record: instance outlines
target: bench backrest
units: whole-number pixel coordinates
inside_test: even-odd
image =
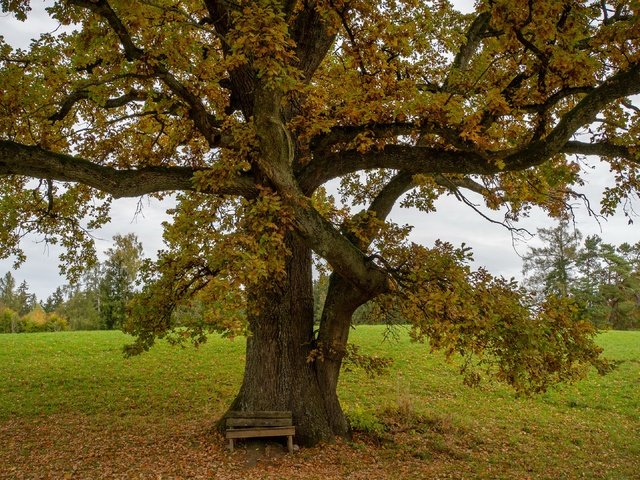
[[[269,427],[277,427],[292,426],[292,412],[288,411],[252,411],[248,412],[240,411],[229,411],[226,416],[226,422],[227,428]]]

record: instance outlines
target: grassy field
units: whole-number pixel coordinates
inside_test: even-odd
[[[230,455],[213,427],[239,386],[243,366],[244,340],[229,341],[213,337],[201,349],[181,349],[162,344],[141,356],[125,360],[120,353],[128,338],[117,332],[80,332],[41,334],[0,335],[0,478],[154,478],[349,478],[360,479],[445,478],[564,479],[581,478],[640,479],[640,332],[606,332],[598,338],[609,358],[618,362],[618,369],[604,377],[593,375],[579,383],[530,399],[517,399],[506,387],[488,382],[476,390],[464,387],[454,365],[446,363],[440,355],[428,354],[428,346],[411,343],[402,331],[397,341],[383,341],[383,328],[358,326],[351,338],[364,352],[393,357],[395,361],[388,374],[373,379],[358,371],[343,373],[340,394],[345,409],[358,432],[353,441],[300,450],[293,455],[268,455],[256,464],[247,461],[247,452],[241,449]]]

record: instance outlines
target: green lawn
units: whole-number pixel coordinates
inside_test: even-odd
[[[585,478],[640,479],[640,332],[607,332],[598,337],[607,357],[618,362],[618,368],[604,378],[593,374],[586,380],[533,398],[517,399],[507,387],[489,382],[474,390],[464,386],[454,364],[446,363],[439,354],[430,354],[426,345],[411,343],[402,329],[397,340],[382,341],[384,330],[378,327],[359,327],[352,332],[352,339],[364,352],[395,358],[392,368],[382,377],[370,378],[360,371],[344,372],[340,389],[342,403],[358,432],[352,442],[309,449],[248,470],[241,451],[229,456],[212,426],[228,405],[240,384],[243,364],[244,340],[231,341],[214,337],[201,348],[174,348],[162,343],[144,355],[125,360],[120,352],[129,339],[119,332],[79,332],[40,334],[0,335],[0,439],[0,478],[256,478]]]

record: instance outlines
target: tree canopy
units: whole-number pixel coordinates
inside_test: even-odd
[[[21,255],[19,243],[25,232],[35,232],[66,247],[62,268],[73,277],[94,256],[88,231],[107,222],[110,198],[182,192],[165,233],[166,248],[147,274],[148,286],[134,303],[128,329],[139,337],[135,350],[145,349],[174,326],[173,312],[196,296],[208,300],[203,323],[188,330],[198,340],[209,329],[250,333],[244,384],[233,407],[243,409],[292,409],[303,441],[309,443],[348,431],[335,392],[353,311],[366,301],[376,298],[381,309],[398,310],[413,323],[415,338],[430,337],[432,345],[465,355],[481,355],[481,363],[521,390],[540,390],[553,381],[573,377],[578,363],[599,364],[597,347],[589,340],[592,330],[571,318],[571,309],[555,296],[535,307],[513,283],[469,268],[469,251],[441,242],[429,249],[406,240],[411,227],[386,221],[395,203],[430,212],[437,197],[451,192],[464,201],[469,190],[481,194],[489,209],[508,208],[506,222],[517,220],[535,204],[560,217],[569,201],[579,198],[586,156],[596,156],[609,164],[617,180],[604,194],[604,215],[637,196],[639,111],[632,98],[640,92],[640,26],[637,3],[632,1],[480,0],[472,14],[459,13],[448,1],[296,0],[155,0],[151,1],[71,0],[53,2],[47,12],[61,25],[74,25],[72,33],[44,34],[23,52],[0,42],[0,148],[2,255]],[[317,332],[313,326],[311,251],[332,273]],[[29,3],[24,0],[3,0],[2,8],[29,22]],[[339,195],[332,195],[326,185],[338,181]]]

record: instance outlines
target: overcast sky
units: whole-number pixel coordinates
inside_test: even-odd
[[[484,219],[471,209],[450,196],[438,201],[438,212],[425,215],[417,211],[396,208],[391,216],[394,221],[414,225],[412,240],[430,246],[437,239],[449,241],[455,245],[465,243],[473,248],[476,266],[486,266],[493,274],[521,278],[521,255],[531,246],[537,245],[535,238],[526,243],[522,241],[514,242],[509,231]],[[113,203],[112,222],[104,228],[94,233],[98,251],[102,253],[111,246],[111,239],[116,234],[135,233],[144,246],[146,256],[154,257],[156,251],[162,247],[162,222],[170,219],[165,211],[171,204],[171,199],[161,202],[151,199],[142,199],[142,213],[136,214],[139,199],[121,199]],[[52,247],[48,248],[36,238],[28,237],[23,240],[23,247],[29,259],[16,271],[12,269],[13,260],[0,260],[0,275],[11,269],[18,282],[26,280],[32,292],[42,301],[57,287],[66,281],[58,275],[58,250]],[[624,242],[634,243],[640,241],[640,219],[633,225],[629,225],[621,212],[613,218],[599,222],[590,216],[583,205],[575,204],[576,227],[585,235],[598,234],[607,242],[617,244]],[[26,22],[17,22],[11,16],[0,14],[0,34],[15,47],[27,47],[31,38],[37,37],[41,33],[54,31],[57,27],[43,13],[41,1],[33,0],[32,5],[34,12]],[[599,210],[598,200],[605,185],[612,184],[612,178],[606,167],[600,166],[585,176],[586,184],[584,191],[589,197],[595,210]],[[540,227],[551,226],[554,222],[535,210],[533,215],[518,225],[533,232]],[[501,221],[500,212],[486,212],[490,217]],[[473,3],[461,0],[466,6]]]

